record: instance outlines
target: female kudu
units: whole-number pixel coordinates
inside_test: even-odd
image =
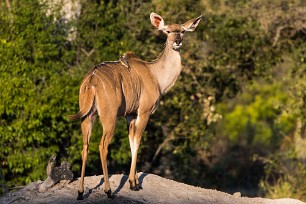
[[[181,65],[180,49],[185,31],[194,31],[200,21],[202,16],[188,21],[182,25],[176,24],[166,25],[162,17],[155,13],[151,13],[150,18],[152,25],[166,34],[167,38],[164,49],[157,59],[152,62],[146,62],[141,60],[131,53],[128,53],[118,61],[114,62],[105,62],[96,66],[89,71],[83,80],[80,87],[79,102],[80,111],[76,114],[69,117],[72,119],[82,119],[81,127],[83,138],[82,165],[80,185],[78,191],[78,199],[83,199],[85,166],[88,153],[88,147],[95,114],[97,112],[103,128],[102,138],[99,147],[105,185],[104,190],[108,197],[112,197],[110,185],[108,177],[107,162],[108,146],[114,134],[116,120],[117,116],[125,116],[128,126],[129,131],[128,135],[129,139],[132,157],[129,179],[131,190],[139,190],[140,186],[136,171],[136,165],[137,155],[142,135],[151,114],[156,110],[161,96],[167,92],[174,84],[182,70]]]

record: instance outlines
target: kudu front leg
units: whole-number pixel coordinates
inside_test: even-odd
[[[137,116],[137,118],[132,116],[128,116],[127,119],[129,131],[129,139],[131,151],[132,158],[130,171],[129,178],[130,185],[130,189],[134,191],[137,191],[141,189],[138,178],[136,170],[137,155],[142,136],[143,133],[148,121],[149,117],[150,114],[142,114]]]

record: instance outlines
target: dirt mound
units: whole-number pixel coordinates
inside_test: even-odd
[[[43,181],[39,181],[31,183],[23,189],[13,192],[8,193],[3,197],[0,198],[0,204],[11,204],[16,203],[20,204],[27,203],[52,203],[56,204],[71,203],[104,203],[117,204],[121,203],[130,204],[140,204],[145,203],[151,204],[155,203],[162,204],[169,203],[178,204],[182,203],[221,204],[306,204],[298,200],[286,198],[273,200],[269,199],[240,197],[240,192],[233,195],[214,190],[205,189],[188,185],[170,180],[151,174],[139,173],[139,178],[143,189],[136,192],[129,189],[128,177],[124,175],[111,175],[110,180],[111,187],[115,197],[114,199],[108,199],[103,190],[103,176],[93,176],[85,178],[85,185],[84,200],[78,201],[76,200],[79,181],[65,182],[62,181],[43,193],[38,191],[39,186]]]

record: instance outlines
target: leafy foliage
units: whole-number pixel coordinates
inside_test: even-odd
[[[8,181],[8,185],[18,185],[42,178],[44,174],[46,165],[43,161],[47,161],[50,155],[60,152],[64,153],[64,149],[60,146],[67,144],[67,136],[72,133],[68,131],[72,126],[64,117],[64,113],[72,111],[71,107],[74,102],[65,97],[74,89],[72,81],[67,81],[62,77],[67,76],[69,77],[67,64],[73,64],[73,51],[66,40],[67,34],[60,20],[54,21],[55,16],[45,16],[46,7],[37,1],[14,1],[12,12],[12,17],[8,17],[8,12],[1,8],[1,35],[0,54],[2,61],[0,65],[1,73],[1,78],[0,83],[4,91],[1,92],[1,102],[0,106],[1,124],[0,128],[1,146],[6,148],[1,148],[1,158],[4,174],[11,178],[15,178]],[[67,105],[62,106],[63,103]]]
[[[162,100],[159,109],[151,118],[144,135],[139,154],[138,169],[155,173],[194,185],[220,189],[228,192],[241,191],[245,195],[256,195],[263,193],[270,197],[288,196],[305,199],[305,143],[305,85],[305,49],[304,18],[306,14],[303,3],[297,0],[285,1],[277,0],[264,2],[256,0],[248,1],[233,0],[207,1],[160,0],[142,1],[81,1],[79,17],[67,22],[62,15],[60,4],[52,13],[48,12],[49,6],[41,1],[11,1],[10,10],[7,4],[0,3],[0,87],[4,89],[0,93],[0,138],[1,144],[0,155],[2,171],[8,187],[25,184],[45,177],[45,169],[49,157],[55,153],[59,159],[69,160],[76,177],[80,173],[82,142],[79,122],[67,122],[66,115],[78,112],[78,88],[84,74],[93,66],[104,61],[114,61],[127,50],[133,50],[140,58],[149,61],[157,57],[166,38],[149,24],[149,12],[153,11],[162,15],[167,23],[180,23],[203,14],[204,18],[195,32],[186,34],[181,54],[184,69],[177,83]],[[130,153],[125,121],[119,118],[114,138],[109,149],[109,169],[111,173],[128,173],[130,163]],[[98,150],[101,132],[101,125],[97,122],[92,133],[86,175],[102,173]]]

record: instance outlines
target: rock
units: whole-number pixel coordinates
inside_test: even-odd
[[[49,160],[47,168],[47,178],[43,183],[39,185],[38,190],[40,192],[44,192],[55,185],[57,183],[62,180],[67,180],[72,181],[74,176],[70,169],[70,165],[69,163],[64,161],[64,162],[61,163],[61,166],[55,168],[56,156],[52,156]]]
[[[181,204],[185,203],[198,204],[306,204],[304,202],[294,199],[286,198],[278,199],[256,198],[240,197],[238,192],[233,195],[215,190],[196,187],[181,183],[172,180],[166,179],[156,175],[144,173],[138,173],[139,180],[142,187],[141,191],[131,191],[130,188],[127,175],[117,174],[110,175],[110,182],[115,198],[111,199],[108,198],[103,189],[104,180],[102,175],[96,176],[85,177],[85,185],[84,200],[80,201],[77,200],[77,191],[79,184],[79,180],[75,180],[66,184],[62,179],[58,185],[55,185],[49,189],[46,181],[45,192],[30,191],[29,189],[33,189],[37,182],[20,190],[10,192],[0,198],[0,203],[20,204],[37,203],[59,204],[68,203],[76,204],[89,203],[97,203],[120,204],[124,203],[129,204],[160,204],[164,203],[171,204]]]
[[[50,188],[55,185],[55,184],[49,176],[48,176],[46,180],[41,184],[39,185],[38,190],[40,192],[44,192]]]
[[[241,193],[240,192],[236,192],[232,195],[235,197],[240,198],[241,197]]]
[[[70,169],[70,164],[67,162],[63,162],[62,161],[61,166],[53,168],[51,171],[50,176],[52,181],[55,183],[59,182],[61,180],[73,180],[73,174]]]

